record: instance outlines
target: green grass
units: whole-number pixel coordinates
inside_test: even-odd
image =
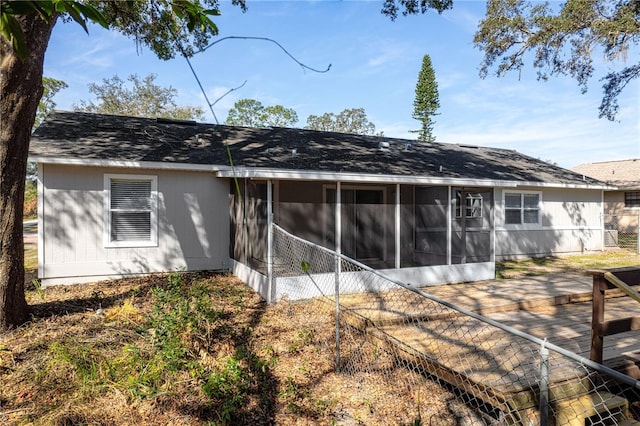
[[[511,260],[496,262],[496,278],[517,278],[522,276],[541,275],[564,272],[571,273],[586,273],[591,269],[604,269],[633,266],[640,266],[640,255],[629,251],[607,251],[582,255],[575,255],[559,257],[549,257],[532,259],[516,260]]]
[[[26,271],[35,271],[38,266],[38,253],[36,244],[25,244],[24,249],[24,266]]]

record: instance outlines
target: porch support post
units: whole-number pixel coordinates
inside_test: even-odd
[[[336,370],[340,371],[340,303],[339,298],[341,274],[341,259],[337,254],[335,257],[335,286],[334,290],[335,310],[335,325],[336,355]],[[336,253],[341,254],[341,185],[340,181],[336,181],[336,195],[335,218],[335,241],[336,245],[335,249]]]
[[[341,255],[341,182],[337,180],[336,185],[336,192],[335,215],[335,251]]]
[[[604,251],[606,246],[605,237],[605,215],[604,194],[604,190],[601,190],[601,203],[600,207],[601,211],[600,218],[601,216],[601,251]],[[639,227],[639,231],[640,229],[640,221],[638,225]],[[640,234],[639,236],[639,245],[640,243]]]
[[[452,222],[453,224],[452,217],[452,187],[448,185],[448,192],[447,215],[447,265],[451,265],[452,261]]]
[[[401,219],[400,221],[401,213],[401,200],[400,191],[401,185],[396,183],[395,215],[395,268],[400,270],[401,266],[401,258],[400,260],[401,252],[400,247],[401,241]]]
[[[267,302],[272,303],[274,294],[273,281],[273,203],[272,184],[271,180],[267,180],[267,256],[267,266],[268,288]]]
[[[492,211],[491,216],[491,252],[490,261],[494,263],[494,279],[495,277],[495,272],[496,250],[496,208],[497,192],[496,188],[492,188],[492,203],[491,207]]]

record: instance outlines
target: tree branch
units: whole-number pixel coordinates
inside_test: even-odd
[[[199,51],[194,53],[199,53],[203,52],[213,46],[223,41],[231,39],[250,40],[254,40],[267,41],[273,43],[277,46],[288,56],[295,62],[304,69],[319,73],[325,73],[329,71],[331,67],[330,63],[325,70],[320,70],[310,67],[296,59],[292,54],[279,43],[272,39],[265,37],[238,36],[228,36],[219,39],[215,41]]]
[[[234,91],[238,90],[246,85],[247,81],[246,79],[240,86],[233,88],[230,89],[225,93],[219,97],[212,103],[209,105],[210,107],[211,108],[221,100],[228,95]]]

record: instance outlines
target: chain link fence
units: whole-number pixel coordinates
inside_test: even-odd
[[[604,235],[604,244],[605,248],[610,249],[618,248],[640,253],[640,242],[638,237],[640,232],[640,214],[635,213],[631,214],[603,215]]]
[[[342,374],[355,374],[363,372],[391,375],[394,368],[400,367],[415,374],[399,379],[394,375],[395,388],[422,389],[425,381],[436,382],[455,393],[459,408],[467,413],[466,421],[452,421],[448,414],[434,413],[422,416],[410,424],[448,425],[453,424],[574,425],[640,425],[640,383],[625,375],[592,362],[571,351],[578,348],[571,337],[551,336],[549,341],[530,335],[437,298],[411,285],[390,279],[358,262],[292,235],[274,225],[273,242],[273,286],[276,290],[276,299],[296,305],[300,330],[333,324],[332,338],[316,343],[330,346],[335,357],[332,361]],[[434,395],[416,395],[416,406]],[[382,417],[378,424],[386,424]]]

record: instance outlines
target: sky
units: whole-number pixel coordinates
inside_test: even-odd
[[[69,86],[54,97],[57,109],[70,110],[81,101],[94,100],[87,86],[117,75],[124,79],[134,73],[142,77],[152,73],[157,75],[156,84],[176,88],[178,104],[201,106],[206,112],[205,121],[224,123],[229,109],[241,98],[256,99],[264,105],[279,105],[296,110],[299,120],[297,127],[304,127],[308,116],[332,112],[336,114],[347,108],[364,108],[368,118],[384,136],[414,139],[420,123],[411,117],[418,74],[425,54],[430,54],[438,85],[440,105],[433,132],[438,142],[514,149],[524,154],[570,168],[583,163],[640,158],[640,81],[631,82],[619,98],[620,109],[615,122],[597,118],[602,94],[602,78],[611,69],[620,69],[621,63],[610,65],[595,55],[596,72],[583,95],[576,81],[568,77],[555,77],[540,82],[530,60],[521,73],[511,73],[499,78],[493,72],[481,80],[479,70],[483,55],[473,44],[473,36],[485,12],[485,2],[456,0],[453,9],[440,15],[434,12],[391,20],[380,13],[383,0],[357,1],[267,1],[247,0],[248,10],[246,14],[226,0],[221,2],[221,15],[213,19],[219,29],[219,37],[266,37],[275,40],[299,61],[312,68],[330,71],[321,73],[303,69],[273,43],[257,40],[225,40],[192,58],[191,62],[209,100],[213,102],[232,89],[236,89],[215,103],[212,114],[191,70],[183,57],[161,62],[150,50],[137,47],[134,41],[115,32],[91,25],[88,36],[78,24],[59,22],[54,29],[45,59],[44,75],[65,81]],[[638,49],[628,55],[631,64],[637,61]]]

